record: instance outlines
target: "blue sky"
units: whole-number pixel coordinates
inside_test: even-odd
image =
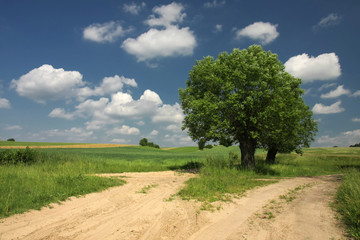
[[[47,0],[16,0],[12,1],[0,0],[0,140],[14,138],[18,141],[76,142],[137,144],[141,138],[145,137],[161,146],[185,146],[194,144],[185,132],[181,131],[182,112],[179,104],[178,89],[184,87],[189,72],[196,61],[208,55],[215,56],[224,51],[230,52],[234,48],[244,49],[253,44],[261,44],[263,48],[277,54],[280,60],[285,64],[286,70],[303,81],[301,87],[306,90],[304,97],[319,124],[319,131],[312,146],[346,146],[360,142],[360,73],[359,62],[360,50],[358,43],[360,36],[360,2],[356,0],[337,1],[333,0],[268,1],[262,0],[151,1],[92,0],[63,1]]]

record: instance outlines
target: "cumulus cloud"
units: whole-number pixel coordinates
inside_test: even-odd
[[[110,22],[102,23],[95,23],[90,25],[84,29],[83,34],[83,38],[87,40],[93,41],[99,43],[113,42],[117,40],[119,38],[123,36],[128,32],[132,30],[131,29],[125,30],[123,28],[120,24],[119,22],[111,21]]]
[[[352,121],[355,122],[360,122],[360,118],[353,118]]]
[[[187,27],[180,28],[177,24],[182,22],[186,15],[183,11],[184,7],[180,4],[174,2],[168,5],[162,5],[153,9],[153,13],[145,23],[152,27],[146,32],[135,38],[129,38],[124,41],[121,47],[128,53],[135,56],[139,62],[159,58],[177,56],[185,56],[192,55],[197,43],[193,32]],[[155,27],[160,27],[160,29],[154,28]]]
[[[142,9],[146,6],[146,3],[144,2],[140,3],[142,4],[137,5],[137,4],[133,2],[129,4],[124,4],[123,6],[123,10],[126,12],[130,13],[134,15],[138,15]]]
[[[112,139],[111,142],[114,143],[121,144],[125,144],[129,143],[129,140],[125,139]]]
[[[332,80],[338,78],[341,74],[341,69],[338,56],[334,53],[328,53],[322,54],[316,57],[310,56],[304,53],[305,54],[298,55],[290,58],[285,64],[285,70],[297,78],[301,78],[304,83],[311,82],[317,80]]]
[[[80,89],[78,94],[78,98],[83,99],[92,96],[100,96],[109,95],[122,90],[125,84],[126,85],[133,87],[137,87],[137,83],[136,83],[135,79],[125,78],[127,77],[121,76],[116,75],[112,77],[107,77],[103,78],[101,84],[93,89],[86,87]]]
[[[156,130],[152,130],[154,131],[151,131],[150,136],[156,136],[160,133]]]
[[[13,126],[8,126],[3,129],[10,131],[17,130],[22,130],[23,128],[21,126],[17,125],[11,125]]]
[[[332,146],[349,146],[359,142],[360,134],[360,129],[357,129],[355,130],[343,132],[336,136],[331,137],[327,135],[319,137],[316,142],[321,146],[327,147]]]
[[[126,125],[122,125],[122,127],[120,128],[115,128],[110,131],[108,131],[108,134],[112,135],[114,134],[118,135],[116,134],[125,135],[138,135],[140,134],[140,130],[139,129],[134,127],[130,127]]]
[[[26,97],[40,103],[46,103],[47,101],[64,100],[68,100],[75,97],[77,100],[82,101],[92,96],[100,96],[109,95],[122,90],[124,86],[137,87],[137,82],[133,79],[117,75],[110,77],[105,77],[99,86],[92,88],[85,86],[86,82],[83,81],[82,74],[77,71],[65,71],[63,68],[55,69],[52,65],[45,64],[40,67],[32,70],[28,73],[22,76],[17,80],[11,80],[11,87],[15,89],[20,96]],[[53,116],[61,112],[58,111],[53,113]],[[6,101],[2,104],[6,107]],[[0,100],[0,107],[2,102]]]
[[[11,107],[10,101],[4,98],[0,98],[0,109],[10,109]]]
[[[323,94],[322,93],[321,98],[325,99],[328,98],[336,98],[343,95],[351,95],[351,94],[350,90],[346,89],[345,90],[343,85],[341,85],[339,86],[334,90],[330,91],[329,93]]]
[[[74,114],[70,113],[66,113],[64,109],[62,108],[56,108],[54,109],[50,112],[48,116],[52,118],[62,118],[68,120],[74,119]]]
[[[156,111],[157,107],[162,104],[162,102],[158,94],[150,90],[146,90],[139,100],[134,100],[130,94],[126,93],[119,92],[113,95],[112,94],[111,102],[109,102],[104,110],[104,113],[109,116],[117,118],[122,118],[127,117],[134,118],[148,116],[152,114]]]
[[[314,114],[331,114],[343,112],[345,109],[340,106],[341,105],[341,101],[337,101],[337,102],[329,106],[326,106],[320,103],[315,104],[312,110]]]
[[[168,27],[174,24],[175,23],[181,23],[185,17],[187,13],[183,13],[184,8],[182,4],[177,3],[173,2],[173,3],[167,5],[163,5],[158,7],[153,8],[153,15],[150,15],[149,19],[145,21],[145,23],[152,27],[155,26],[161,26]],[[158,16],[154,15],[157,14]]]
[[[360,96],[360,90],[357,90],[357,91],[353,93],[354,98],[355,97]]]
[[[177,124],[171,124],[167,126],[166,127],[165,129],[169,131],[176,132],[181,132],[181,125]]]
[[[265,45],[270,43],[276,39],[279,35],[277,28],[278,25],[275,25],[268,22],[256,22],[244,28],[236,31],[236,38],[238,39],[246,37],[246,38],[250,38],[257,41],[260,41],[261,44]]]
[[[139,62],[159,58],[165,57],[180,56],[185,56],[192,55],[193,51],[196,46],[196,41],[195,37],[193,33],[188,27],[180,28],[176,26],[171,26],[163,30],[160,30],[152,28],[147,32],[142,34],[138,37],[136,39],[130,38],[127,39],[123,42],[122,47],[128,53],[136,56]]]
[[[155,122],[169,122],[180,123],[183,121],[184,117],[183,112],[180,105],[177,102],[175,105],[171,105],[165,104],[161,107],[156,110],[156,114],[153,116],[152,121]]]
[[[341,21],[342,19],[343,18],[335,13],[332,13],[327,16],[321,19],[317,24],[313,26],[313,30],[315,31],[320,29],[321,28],[326,28],[332,26],[338,25]]]
[[[46,136],[46,139],[53,139],[51,138],[58,139],[64,139],[67,141],[75,142],[82,141],[80,142],[86,141],[93,135],[93,131],[88,131],[80,127],[73,127],[73,128],[62,130],[58,129],[54,129],[48,130],[43,132],[42,135]]]
[[[13,79],[11,82],[11,87],[14,88],[19,95],[33,100],[39,103],[45,103],[50,100],[68,99],[73,97],[77,95],[78,89],[85,84],[82,79],[82,75],[77,71],[66,71],[62,68],[56,69],[52,66],[47,64],[45,64],[40,67],[32,70],[26,74],[21,76],[18,80]]]
[[[212,1],[206,2],[204,3],[204,7],[209,8],[214,8],[219,7],[225,5],[226,1],[224,0],[220,1],[214,0]]]
[[[224,27],[220,24],[216,24],[215,27],[214,32],[217,33],[222,32],[222,27]]]
[[[317,90],[321,91],[328,88],[336,86],[336,83],[326,83],[324,84]]]

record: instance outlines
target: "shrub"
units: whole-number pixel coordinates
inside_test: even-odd
[[[10,164],[20,164],[18,163],[32,164],[38,161],[38,153],[33,150],[31,150],[28,146],[25,150],[21,150],[19,149],[15,151],[13,150],[9,150],[1,151],[0,154],[0,163],[1,165]]]
[[[147,138],[142,138],[139,143],[140,146],[146,146],[156,148],[158,148],[159,150],[160,146],[152,142],[149,142]]]
[[[11,139],[7,139],[7,141],[10,141],[15,142],[15,139],[13,138],[9,138]]]
[[[342,216],[343,222],[347,225],[349,234],[352,237],[356,239],[360,239],[360,179],[360,173],[357,169],[352,169],[344,175],[343,182],[338,191],[336,197],[336,207],[338,211]]]

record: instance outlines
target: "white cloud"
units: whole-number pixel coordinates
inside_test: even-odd
[[[341,70],[338,56],[334,53],[328,53],[322,54],[316,57],[310,56],[304,53],[305,54],[295,56],[290,58],[285,64],[285,70],[297,78],[301,78],[304,83],[309,82],[316,80],[330,80],[338,78],[341,74]]]
[[[120,128],[115,128],[110,131],[108,131],[108,134],[113,135],[113,134],[128,135],[138,135],[140,134],[140,130],[139,129],[134,127],[130,127],[126,125],[124,125]]]
[[[277,25],[272,24],[268,22],[256,22],[244,28],[236,31],[236,38],[239,39],[245,37],[250,38],[254,40],[260,41],[261,44],[265,45],[270,43],[276,39],[279,35],[277,31]]]
[[[165,5],[161,5],[163,6],[153,8],[153,12],[158,15],[160,16],[158,18],[154,15],[150,15],[149,19],[145,21],[145,23],[152,27],[155,26],[161,26],[168,27],[172,25],[174,23],[181,23],[187,14],[183,13],[184,8],[183,5],[178,3],[172,2],[171,4]]]
[[[112,139],[111,142],[113,143],[124,144],[128,144],[129,142],[129,140],[123,139]]]
[[[157,66],[147,62],[148,60],[166,57],[181,56],[185,56],[192,55],[197,43],[193,32],[187,27],[180,28],[177,24],[182,22],[186,15],[183,11],[184,7],[180,4],[173,2],[173,3],[156,7],[153,10],[154,15],[152,15],[144,22],[151,27],[148,31],[135,38],[129,38],[124,41],[121,47],[128,53],[136,56],[138,62],[144,61],[148,63],[149,66]],[[153,28],[155,27],[160,27],[161,29]]]
[[[360,90],[357,90],[357,91],[353,93],[354,98],[355,97],[360,96]]]
[[[11,80],[11,87],[16,89],[17,93],[21,96],[26,97],[35,101],[39,103],[45,103],[50,100],[68,99],[73,97],[77,95],[78,89],[85,84],[82,80],[82,74],[76,71],[66,71],[62,68],[56,69],[52,66],[47,64],[45,64],[40,67],[32,70],[26,74],[21,76],[18,80]]]
[[[181,125],[173,124],[168,125],[165,129],[173,132],[179,132],[183,131],[181,129]]]
[[[132,30],[131,29],[125,30],[123,28],[120,24],[119,22],[111,21],[110,22],[102,23],[95,23],[90,25],[84,29],[83,34],[83,38],[87,40],[93,41],[99,43],[113,42],[117,40],[119,38],[123,36],[128,32]]]
[[[54,129],[48,130],[43,132],[42,135],[46,136],[46,139],[52,138],[57,139],[66,139],[66,141],[77,142],[87,142],[92,135],[93,135],[93,131],[87,131],[84,129],[80,127],[72,127],[74,128],[64,130]]]
[[[136,83],[135,79],[125,78],[127,77],[121,76],[116,75],[112,77],[107,77],[103,78],[101,85],[94,88],[95,89],[90,89],[89,87],[85,87],[79,90],[78,97],[80,99],[84,99],[91,96],[100,96],[109,95],[122,90],[124,85],[128,85],[132,87],[137,87],[137,83]]]
[[[0,98],[0,109],[4,108],[5,109],[10,109],[11,107],[10,101],[4,98]]]
[[[313,30],[315,31],[321,28],[326,28],[326,27],[338,25],[341,21],[342,19],[343,18],[335,13],[331,13],[326,17],[322,18],[314,27],[313,25]]]
[[[74,119],[74,114],[70,113],[66,113],[64,109],[62,108],[56,108],[54,109],[50,112],[48,116],[52,118],[62,118],[68,120]]]
[[[353,118],[352,121],[355,122],[360,122],[360,118]]]
[[[153,130],[150,134],[150,136],[156,136],[160,133],[156,130]]]
[[[326,83],[324,84],[317,90],[321,91],[328,88],[336,86],[336,83]]]
[[[185,56],[192,55],[197,43],[195,37],[193,33],[188,27],[180,28],[176,26],[171,26],[163,30],[160,30],[152,28],[147,32],[142,34],[138,37],[136,39],[130,38],[127,39],[123,42],[122,47],[128,53],[136,56],[139,62],[159,58],[165,57],[180,56]]]
[[[109,102],[104,110],[105,114],[111,117],[120,118],[128,117],[133,118],[148,116],[152,115],[156,110],[158,106],[162,104],[162,102],[158,94],[150,90],[146,90],[139,100],[134,100],[129,93],[125,93],[119,92],[113,95],[112,94],[111,102]]]
[[[337,101],[337,102],[329,106],[326,106],[320,103],[315,104],[312,110],[314,114],[330,114],[343,112],[345,109],[340,106],[341,102],[342,101]]]
[[[332,137],[328,136],[329,135],[319,137],[316,142],[321,146],[325,146],[323,147],[330,146],[349,146],[359,142],[360,134],[360,129],[357,129],[355,130],[343,132],[336,136]]]
[[[145,122],[143,121],[134,122],[136,123],[136,124],[140,126],[144,126],[145,124]]]
[[[123,10],[126,12],[130,13],[134,15],[138,15],[142,9],[146,6],[146,3],[144,2],[140,3],[142,4],[137,5],[137,4],[133,2],[130,4],[124,4],[123,6]]]
[[[341,86],[338,86],[335,90],[331,91],[330,92],[326,94],[322,94],[321,97],[321,98],[325,99],[330,98],[336,98],[343,95],[351,95],[351,94],[350,90],[346,89],[344,89],[343,85],[339,85]]]
[[[226,1],[224,0],[220,1],[214,0],[212,1],[206,2],[204,3],[204,7],[208,8],[212,8],[219,7],[225,5]]]
[[[10,131],[15,130],[22,130],[22,127],[18,125],[14,125],[12,126],[8,126],[3,129]]]
[[[171,105],[165,104],[161,107],[156,110],[156,114],[153,116],[152,121],[155,122],[169,122],[180,123],[183,121],[184,117],[183,112],[180,105],[177,102],[175,105]]]
[[[224,27],[220,24],[216,24],[215,27],[215,28],[214,32],[217,33],[222,32],[223,29],[221,28]]]

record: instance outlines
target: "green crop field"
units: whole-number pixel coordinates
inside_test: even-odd
[[[267,153],[263,150],[256,150],[256,167],[252,170],[245,170],[240,168],[240,152],[238,146],[228,147],[219,146],[201,151],[194,147],[187,147],[163,149],[135,146],[126,146],[124,147],[98,148],[51,148],[41,149],[13,150],[0,149],[0,156],[22,156],[19,152],[27,152],[32,158],[31,162],[16,163],[4,161],[0,166],[0,218],[6,217],[16,213],[21,213],[30,209],[38,209],[51,203],[65,200],[71,196],[77,196],[124,184],[124,180],[112,178],[105,178],[94,176],[95,173],[113,173],[176,170],[181,171],[191,170],[199,173],[197,177],[189,180],[184,188],[178,193],[184,199],[197,199],[208,203],[219,200],[228,200],[229,194],[238,195],[253,187],[271,183],[282,177],[311,176],[334,174],[347,174],[351,172],[352,179],[360,178],[360,148],[314,148],[304,149],[304,155],[290,154],[278,154],[277,161],[274,165],[266,165],[264,159]],[[60,143],[16,143],[20,146],[39,146],[60,145]],[[349,200],[348,191],[343,190],[337,198]],[[357,209],[360,215],[359,200],[356,201],[353,208]],[[259,181],[258,178],[270,178],[274,181]],[[355,236],[360,226],[352,226]],[[360,193],[352,193],[351,200],[355,195],[360,200]],[[350,206],[346,202],[344,206]],[[5,146],[4,142],[0,143]]]

